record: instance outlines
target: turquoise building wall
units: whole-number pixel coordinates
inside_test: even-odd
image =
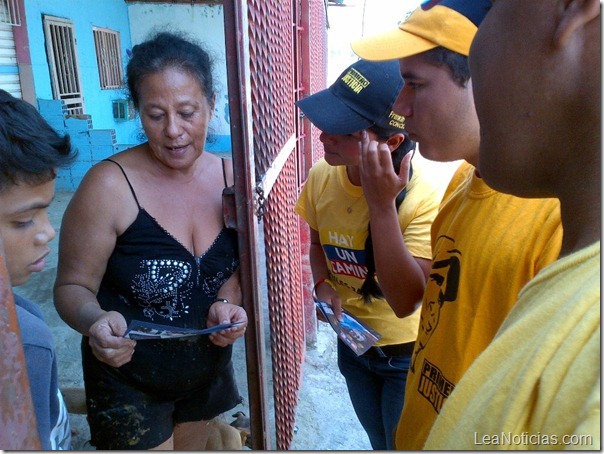
[[[125,89],[101,90],[93,33],[93,27],[107,28],[119,32],[124,73],[128,60],[127,51],[146,38],[152,29],[179,29],[188,33],[208,47],[215,60],[215,76],[218,95],[206,150],[228,156],[231,152],[230,127],[226,76],[222,5],[152,4],[128,4],[123,0],[24,0],[35,94],[41,113],[58,132],[70,134],[73,143],[79,153],[76,163],[69,170],[61,169],[58,174],[57,189],[71,191],[76,189],[87,170],[96,163],[117,152],[142,142],[145,138],[138,116],[134,120],[116,121],[113,117],[112,100],[128,98]],[[53,100],[52,86],[44,36],[43,14],[67,19],[73,22],[85,109],[86,119],[67,118],[61,101]]]
[[[121,56],[124,69],[128,60],[125,49],[132,48],[127,4],[122,0],[25,0],[25,13],[27,18],[30,52],[35,92],[38,99],[53,99],[52,88],[43,27],[43,14],[72,20],[74,27],[81,80],[81,87],[84,98],[85,114],[92,116],[93,128],[115,129],[118,144],[135,144],[139,142],[138,135],[140,128],[137,120],[120,122],[113,119],[112,100],[126,97],[122,89],[101,90],[93,34],[93,26],[111,29],[120,33]]]

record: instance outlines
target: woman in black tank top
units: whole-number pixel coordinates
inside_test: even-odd
[[[222,191],[232,180],[232,163],[203,151],[214,104],[210,57],[200,46],[173,34],[161,33],[134,48],[127,69],[128,87],[149,141],[117,154],[91,168],[67,208],[61,230],[59,264],[55,293],[56,308],[67,323],[82,334],[82,355],[91,443],[98,449],[204,449],[207,436],[207,421],[235,406],[240,401],[231,360],[232,343],[244,334],[247,317],[241,305],[238,269],[239,261],[236,232],[223,226]],[[240,325],[211,334],[180,338],[136,341],[123,336],[132,320],[194,330],[237,321]]]

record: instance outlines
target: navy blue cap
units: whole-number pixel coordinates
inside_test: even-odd
[[[374,62],[363,60],[359,60],[348,67],[330,87],[300,100],[296,104],[315,126],[325,133],[336,135],[344,135],[351,134],[375,125],[385,129],[402,131],[404,126],[404,117],[393,112],[392,108],[404,84],[401,74],[398,61]]]

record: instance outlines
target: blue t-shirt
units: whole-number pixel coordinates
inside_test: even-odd
[[[70,450],[71,436],[68,412],[58,386],[57,364],[52,333],[44,321],[41,309],[35,304],[21,297],[14,295],[16,310],[20,328],[32,398],[37,419],[40,441],[43,450]]]

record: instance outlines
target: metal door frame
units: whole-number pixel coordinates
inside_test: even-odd
[[[259,270],[260,257],[257,246],[259,237],[258,225],[255,221],[256,210],[255,169],[253,146],[249,52],[247,6],[245,0],[226,0],[223,5],[224,11],[227,78],[231,130],[232,152],[235,180],[233,201],[230,206],[236,217],[228,222],[235,224],[239,234],[241,288],[243,296],[243,306],[248,315],[248,328],[245,335],[246,361],[247,368],[250,421],[254,450],[271,450],[268,415],[270,415],[264,366],[266,362],[264,349],[265,341]]]
[[[4,450],[40,450],[41,446],[38,433],[37,422],[30,390],[25,359],[11,285],[3,259],[2,243],[0,241],[0,418],[2,422],[2,430],[0,430],[0,447]]]

